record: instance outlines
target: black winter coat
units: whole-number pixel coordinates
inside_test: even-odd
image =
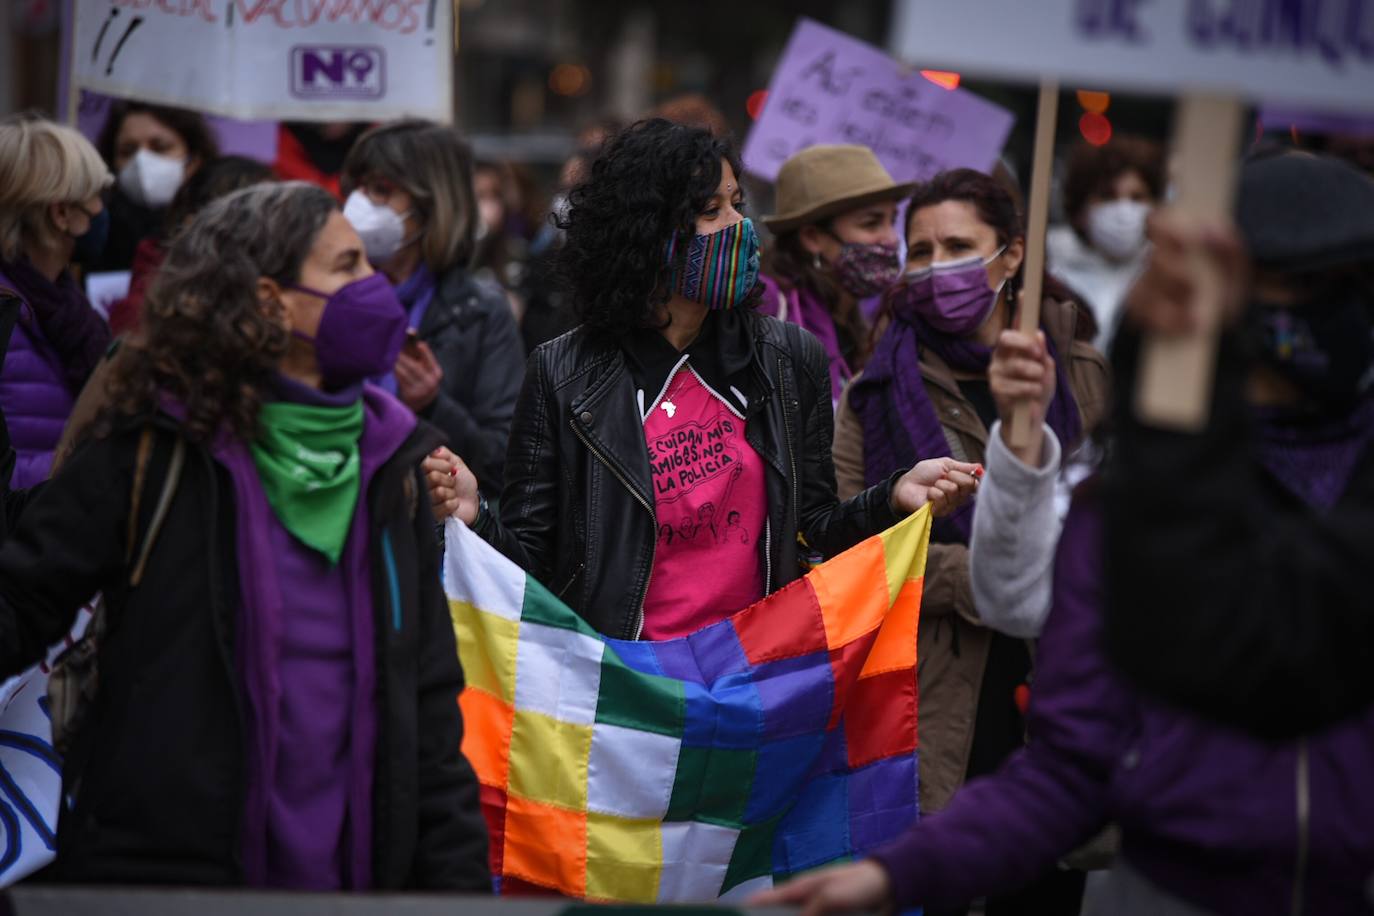
[[[462,267],[446,271],[438,281],[435,296],[422,321],[418,336],[429,345],[444,373],[438,396],[420,415],[447,435],[449,447],[465,460],[488,498],[495,498],[501,491],[507,442],[524,372],[525,353],[520,333],[504,293],[498,287],[479,281]]]
[[[60,881],[232,886],[241,882],[240,828],[245,794],[243,695],[235,661],[235,629],[239,608],[233,483],[207,449],[193,445],[140,586],[130,588],[125,551],[139,428],[84,443],[26,510],[0,554],[0,676],[9,676],[36,662],[69,628],[79,607],[100,590],[106,598],[109,630],[100,647],[100,690],[63,763],[64,804],[59,815],[57,860],[48,874]],[[377,733],[373,798],[373,881],[378,889],[419,888],[489,891],[485,831],[474,773],[460,752],[462,722],[456,699],[464,683],[438,571],[432,521],[418,464],[442,438],[423,422],[373,478],[366,493],[372,529],[371,568],[376,625]],[[172,449],[172,421],[160,416],[136,528],[147,531]]]
[[[632,378],[617,339],[582,327],[540,346],[531,355],[511,437],[499,523],[490,511],[480,515],[473,529],[546,585],[598,631],[614,638],[638,638],[643,626],[643,604],[654,559],[657,532],[649,457]],[[843,503],[837,501],[831,450],[833,420],[828,358],[816,338],[796,325],[744,311],[733,317],[753,356],[729,381],[747,396],[746,437],[766,466],[767,537],[760,539],[768,593],[801,576],[804,538],[808,554],[831,556],[898,521],[890,505],[891,479]]]
[[[1106,475],[1108,596],[1107,639],[1115,661],[1141,687],[1172,704],[1270,738],[1285,739],[1320,730],[1367,709],[1374,700],[1374,603],[1368,574],[1374,567],[1374,446],[1366,446],[1337,505],[1323,512],[1298,498],[1254,460],[1255,441],[1244,393],[1248,367],[1235,334],[1223,337],[1210,422],[1200,434],[1181,433],[1148,426],[1135,415],[1131,397],[1117,399],[1117,433]],[[1119,392],[1134,391],[1140,354],[1140,335],[1127,327],[1117,338],[1114,354]]]

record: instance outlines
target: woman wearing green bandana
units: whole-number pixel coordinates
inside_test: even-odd
[[[68,746],[54,872],[59,881],[239,885],[313,890],[436,889],[487,891],[486,839],[473,772],[460,752],[462,677],[443,593],[421,463],[441,445],[441,436],[392,396],[363,382],[395,364],[407,316],[329,193],[301,183],[249,187],[210,206],[176,239],[145,306],[144,330],[111,371],[110,405],[0,550],[0,677],[16,673],[42,657],[95,592],[105,595],[107,631],[99,643],[99,688]],[[130,575],[144,544],[152,544],[140,576]]]

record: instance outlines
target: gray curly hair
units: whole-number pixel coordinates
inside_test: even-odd
[[[294,284],[330,214],[339,209],[336,199],[321,188],[301,182],[255,184],[211,203],[176,237],[145,301],[142,333],[130,342],[111,375],[111,404],[117,414],[139,416],[153,412],[162,393],[176,397],[185,408],[184,433],[194,441],[205,441],[226,423],[242,439],[253,437],[263,394],[288,347],[289,338],[280,303],[259,300],[258,279],[267,276],[282,286]]]

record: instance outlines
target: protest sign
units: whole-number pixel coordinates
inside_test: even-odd
[[[50,649],[45,660],[0,685],[0,887],[6,887],[54,861],[57,826],[62,785],[62,760],[53,746],[47,692],[52,662],[80,639],[91,619],[90,606],[81,609],[69,634]]]
[[[448,122],[452,116],[452,7],[446,0],[75,0],[69,77],[73,88],[195,109],[228,117],[318,121],[376,121],[411,115]]]
[[[241,120],[211,115],[206,119],[214,132],[221,155],[245,156],[270,164],[276,160],[279,124],[274,120]],[[106,123],[113,105],[117,100],[109,96],[83,90],[79,96],[75,127],[95,145]]]
[[[746,171],[773,182],[783,162],[799,150],[821,143],[852,143],[870,147],[896,181],[923,180],[944,169],[965,166],[987,171],[996,163],[1014,119],[1010,112],[963,89],[944,89],[870,45],[807,19],[799,20],[771,80],[765,105],[744,146],[743,161]]]
[[[1374,138],[1374,117],[1366,113],[1340,113],[1272,104],[1266,104],[1259,109],[1258,118],[1264,131],[1296,131],[1303,134],[1338,135],[1356,138]]]
[[[987,76],[1036,81],[1048,76],[1093,87],[1133,89],[1171,94],[1202,90],[1267,101],[1318,105],[1329,108],[1374,109],[1374,0],[1035,0],[960,0],[904,0],[897,9],[892,44],[894,54],[922,65],[965,69]]]

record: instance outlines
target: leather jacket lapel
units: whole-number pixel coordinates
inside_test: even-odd
[[[652,515],[654,505],[649,456],[641,422],[625,422],[626,418],[636,416],[634,386],[621,353],[617,350],[610,358],[604,374],[571,403],[571,421],[575,432],[593,453],[594,457],[606,464],[613,474]]]

